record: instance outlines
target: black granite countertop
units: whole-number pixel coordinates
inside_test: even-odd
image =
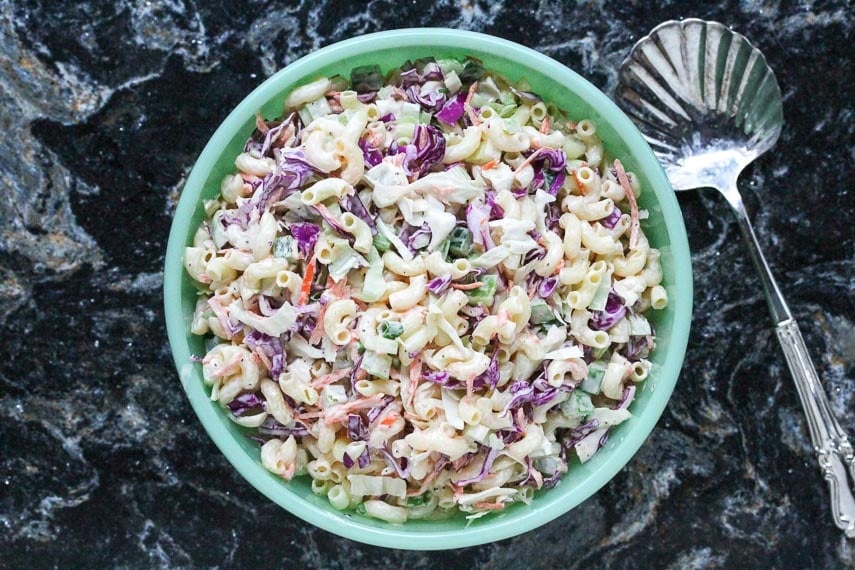
[[[0,0],[0,433],[0,566],[15,568],[92,568],[105,567],[470,568],[838,568],[855,566],[855,540],[846,540],[831,520],[827,487],[819,471],[800,406],[770,323],[759,283],[724,200],[710,192],[679,195],[692,247],[696,290],[693,328],[681,377],[665,414],[640,452],[603,490],[577,508],[534,532],[493,544],[447,552],[422,553],[365,546],[316,529],[277,507],[243,481],[211,443],[184,397],[167,345],[162,309],[162,264],[172,212],[188,171],[210,135],[232,107],[268,76],[316,48],[361,33],[410,26],[444,26],[488,32],[533,47],[576,70],[607,93],[614,87],[617,67],[635,40],[665,19],[693,16],[723,21],[746,35],[765,52],[782,86],[786,124],[778,146],[746,171],[741,186],[767,256],[802,329],[835,413],[849,434],[855,435],[855,280],[852,11],[848,1],[588,2],[377,1],[353,2],[98,1],[62,2]]]

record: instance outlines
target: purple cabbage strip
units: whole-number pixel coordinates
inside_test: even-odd
[[[297,240],[299,249],[305,259],[309,259],[312,254],[321,230],[320,226],[309,222],[303,222],[301,223],[295,223],[291,224],[290,230],[293,237]]]
[[[342,204],[343,208],[363,221],[368,225],[374,236],[377,232],[377,228],[375,220],[366,207],[357,193],[345,195]]]
[[[492,188],[488,188],[485,192],[486,205],[490,207],[489,220],[503,219],[504,215],[504,209],[495,201],[496,195],[496,191]]]
[[[557,196],[558,192],[562,186],[566,178],[566,171],[562,169],[563,170],[559,171],[553,179],[547,191],[551,196]]]
[[[552,276],[543,279],[540,283],[538,287],[538,293],[542,298],[546,298],[552,295],[557,287],[559,282],[557,276]]]
[[[280,423],[271,416],[268,416],[258,429],[259,434],[282,438],[286,438],[292,435],[296,437],[301,437],[309,434],[308,429],[302,424],[296,423],[292,426],[286,426]]]
[[[552,488],[557,484],[561,477],[567,470],[566,462],[562,461],[556,468],[548,477],[544,479],[543,484],[543,488],[546,489]]]
[[[391,396],[385,396],[382,400],[380,404],[370,409],[367,413],[367,419],[369,423],[374,423],[381,413],[393,402],[395,398]],[[358,364],[356,364],[354,369],[358,368]],[[361,363],[361,356],[360,361]]]
[[[489,475],[489,471],[496,458],[498,457],[499,451],[491,447],[486,454],[481,468],[478,474],[470,478],[456,481],[458,486],[463,486],[479,482]]]
[[[279,338],[270,336],[256,330],[252,330],[245,336],[244,341],[248,347],[254,350],[258,347],[271,361],[271,365],[270,376],[277,379],[283,370],[285,358],[282,342]]]
[[[369,167],[373,167],[381,163],[384,158],[382,152],[378,149],[370,146],[365,139],[361,139],[357,142],[360,148],[363,152],[363,157],[364,161]]]
[[[436,127],[432,125],[428,125],[418,124],[415,129],[413,137],[413,142],[410,146],[415,146],[416,150],[416,154],[415,161],[411,161],[409,166],[419,177],[429,170],[434,166],[441,163],[445,153],[446,142],[442,132]],[[415,162],[415,168],[413,162]]]
[[[392,467],[400,478],[405,479],[409,476],[409,471],[408,466],[404,464],[406,462],[406,458],[402,458],[402,465],[399,465],[392,454],[384,448],[382,448],[379,450],[385,459],[388,465]]]
[[[598,429],[599,425],[599,421],[597,419],[593,419],[573,429],[564,443],[563,446],[567,448],[571,447],[578,443],[583,439]]]
[[[389,122],[396,121],[396,116],[392,113],[386,113],[385,115],[381,116],[379,120],[382,122]]]
[[[446,95],[438,89],[434,89],[425,93],[419,86],[413,85],[406,89],[407,96],[410,102],[419,104],[426,112],[435,112],[441,109],[446,101]]]
[[[250,202],[254,208],[262,210],[272,203],[303,186],[316,171],[313,165],[309,163],[303,151],[298,149],[285,151],[280,156],[280,163],[275,171],[265,177],[262,186],[261,192],[256,192]]]
[[[613,290],[609,292],[604,311],[592,311],[592,316],[590,322],[590,326],[596,330],[606,330],[612,327],[624,317],[627,311],[622,298]]]
[[[351,389],[351,394],[357,394],[355,385],[356,381],[356,375],[358,371],[364,357],[361,353],[355,360],[349,376],[349,381]],[[367,417],[369,422],[373,422],[372,413],[374,413],[377,408],[374,408],[368,411]],[[379,411],[375,412],[379,414]]]
[[[409,232],[405,238],[402,233],[401,238],[407,246],[413,253],[428,246],[429,245],[432,233],[429,225],[426,221],[421,227]]]
[[[322,217],[325,222],[340,236],[352,242],[355,237],[345,229],[338,220],[337,221],[325,207],[318,208],[317,206],[312,206],[315,212]]]
[[[347,428],[346,432],[349,439],[354,442],[357,441],[366,441],[368,437],[368,428],[363,418],[357,414],[348,414],[347,421]]]
[[[245,393],[238,396],[226,405],[234,417],[239,417],[264,412],[264,401],[255,393]]]
[[[367,444],[358,458],[357,462],[360,468],[365,468],[370,462],[370,455],[369,450]],[[343,454],[346,455],[348,454]]]
[[[615,227],[619,221],[622,215],[622,211],[616,206],[614,206],[610,214],[607,216],[599,220],[600,224],[607,228],[611,229]]]
[[[636,361],[643,357],[643,352],[649,348],[648,342],[649,336],[630,336],[629,342],[626,345],[624,351],[624,356],[631,361]]]
[[[452,278],[451,274],[447,274],[440,277],[436,277],[428,283],[427,287],[430,292],[436,295],[440,295],[447,290],[451,282]]]
[[[348,453],[345,452],[342,457],[342,462],[346,469],[350,469],[355,463]]]
[[[624,389],[622,393],[621,398],[615,408],[616,409],[627,409],[634,399],[636,391],[636,386],[633,384],[628,384]]]
[[[457,123],[464,114],[464,102],[466,98],[466,93],[460,92],[455,96],[447,100],[443,107],[434,115],[437,119],[449,125],[453,125]]]
[[[490,363],[487,369],[480,375],[474,379],[473,386],[475,389],[479,389],[486,385],[494,389],[500,380],[498,360],[498,349],[495,349],[492,354]]]
[[[472,202],[467,206],[466,213],[467,226],[472,236],[473,243],[481,246],[488,251],[496,246],[490,233],[488,223],[490,218],[491,210],[491,206],[478,202]]]

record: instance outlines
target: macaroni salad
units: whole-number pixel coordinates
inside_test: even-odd
[[[199,360],[212,397],[260,444],[261,463],[284,480],[308,473],[314,493],[325,495],[333,506],[392,522],[449,516],[460,510],[472,519],[530,499],[536,490],[555,486],[574,461],[586,462],[607,440],[610,428],[628,419],[637,384],[647,378],[655,338],[645,313],[667,305],[657,249],[651,249],[638,221],[647,213],[638,209],[639,183],[603,146],[592,120],[573,121],[557,108],[473,60],[425,59],[407,63],[384,76],[376,65],[355,68],[349,77],[322,78],[293,90],[285,101],[285,116],[271,122],[258,117],[255,130],[235,162],[236,172],[224,178],[218,197],[205,203],[206,218],[185,253],[185,267],[201,288],[191,332],[208,337],[207,353]]]

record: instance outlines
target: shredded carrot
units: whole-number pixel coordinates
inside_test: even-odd
[[[476,114],[471,106],[471,100],[476,92],[478,85],[478,81],[473,82],[468,91],[467,97],[464,102],[464,109],[475,127],[481,123],[480,117]]]
[[[410,370],[408,403],[411,408],[416,390],[420,381],[422,372],[422,367],[421,352],[412,359],[410,366]]]
[[[450,283],[450,287],[455,289],[467,291],[465,290],[472,290],[477,289],[482,286],[483,286],[483,282],[478,281],[466,284],[456,283]]]
[[[390,413],[383,418],[380,422],[380,425],[387,427],[391,426],[400,416],[396,413]]]
[[[497,166],[499,162],[495,159],[493,159],[486,163],[481,167],[482,171],[491,169]]]
[[[323,338],[325,332],[324,325],[324,316],[329,303],[325,304],[322,304],[318,312],[318,315],[316,319],[316,323],[314,328],[310,334],[309,340],[310,344],[315,345]]]
[[[546,116],[542,121],[539,130],[539,132],[545,135],[549,133],[550,127],[550,121],[548,116]]]
[[[311,386],[317,390],[319,390],[328,385],[336,382],[349,375],[352,370],[352,366],[351,368],[340,369],[321,376],[312,381]]]
[[[385,396],[384,394],[375,394],[370,397],[344,403],[335,406],[324,412],[324,423],[330,424],[342,421],[346,419],[348,414],[353,411],[372,408],[381,402]]]
[[[484,510],[504,510],[504,503],[494,502],[479,502],[474,505],[476,508]]]
[[[629,249],[636,249],[640,227],[638,206],[630,183],[620,160],[615,159],[614,164],[617,173],[618,179],[625,192],[627,198],[630,204],[631,214]]]
[[[261,349],[260,347],[256,347],[253,351],[253,357],[259,362],[263,364],[268,370],[272,369],[272,363],[265,353]]]
[[[231,324],[227,312],[217,298],[213,297],[208,300],[209,306],[216,316],[229,340],[231,340],[233,336],[231,332]]]
[[[314,278],[316,263],[316,257],[314,253],[307,265],[304,277],[301,285],[300,292],[297,303],[299,305],[305,305],[308,301],[312,282]]]
[[[579,190],[582,195],[587,195],[587,187],[583,181],[579,178],[578,173],[578,169],[573,170],[574,179]]]
[[[535,160],[541,153],[541,151],[546,149],[549,147],[539,147],[538,149],[526,158],[526,160],[521,163],[514,171],[515,175],[521,171],[522,169],[531,164],[531,162]]]

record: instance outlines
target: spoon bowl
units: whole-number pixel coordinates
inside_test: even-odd
[[[675,190],[714,187],[723,191],[734,185],[741,170],[753,160],[774,146],[783,126],[782,97],[775,76],[762,53],[745,38],[717,22],[690,19],[679,22],[667,22],[657,27],[636,45],[620,69],[616,101],[639,126],[648,142],[661,161]]]
[[[621,66],[614,100],[636,124],[660,160],[673,187],[677,190],[711,187],[719,190],[730,204],[753,261],[759,273],[778,337],[808,420],[808,425],[820,468],[829,484],[832,514],[836,525],[849,537],[855,537],[855,499],[852,492],[855,479],[855,453],[846,435],[833,415],[798,327],[764,257],[737,187],[738,175],[749,163],[774,146],[783,126],[782,98],[778,84],[762,53],[745,38],[718,22],[689,19],[662,23],[638,42]]]

